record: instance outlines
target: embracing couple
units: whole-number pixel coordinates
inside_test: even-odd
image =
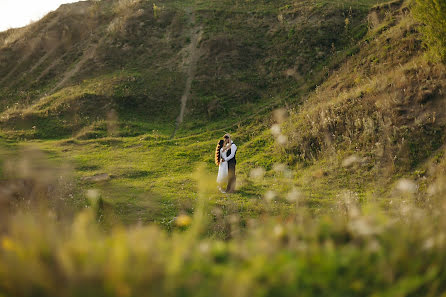
[[[225,134],[223,139],[219,140],[216,148],[215,157],[215,162],[219,167],[217,179],[217,183],[219,184],[219,190],[223,193],[232,193],[235,191],[236,177],[235,173],[236,161],[236,156],[237,146],[232,142],[230,134]],[[226,190],[223,189],[225,183],[227,183]]]

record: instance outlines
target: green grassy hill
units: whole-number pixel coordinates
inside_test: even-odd
[[[212,153],[217,139],[226,131],[233,133],[239,146],[239,192],[229,200],[224,196],[215,194],[215,204],[226,207],[228,213],[242,213],[247,218],[259,216],[267,210],[263,198],[266,191],[274,185],[277,198],[276,213],[288,214],[290,207],[285,198],[287,192],[295,186],[307,195],[307,204],[317,213],[336,202],[339,193],[347,189],[357,193],[363,200],[385,193],[398,178],[427,170],[422,165],[443,146],[444,117],[441,106],[444,81],[443,66],[426,62],[416,24],[411,17],[407,3],[401,1],[379,4],[375,1],[267,1],[261,2],[205,1],[168,1],[161,3],[146,1],[100,1],[65,5],[30,26],[4,32],[0,35],[2,130],[3,139],[10,143],[32,143],[50,152],[53,158],[72,162],[77,182],[76,204],[83,205],[84,188],[100,188],[107,206],[125,222],[154,221],[169,225],[179,211],[193,212],[196,188],[191,175],[198,164],[205,164],[209,173],[216,174]],[[285,119],[276,119],[272,112],[278,109],[290,115]],[[284,131],[271,135],[270,126],[278,122]],[[264,179],[251,178],[253,173],[265,171]]]
[[[277,179],[273,169],[275,163],[294,165],[295,152],[289,157],[276,147],[269,130],[273,120],[271,114],[277,108],[298,106],[342,65],[358,52],[360,45],[369,28],[369,10],[377,1],[288,1],[243,2],[223,1],[168,1],[161,3],[147,1],[79,2],[63,6],[40,21],[22,29],[13,29],[2,33],[1,61],[2,131],[4,138],[11,142],[30,142],[56,153],[53,157],[73,161],[81,188],[100,187],[108,204],[128,222],[143,221],[170,221],[180,210],[192,212],[195,188],[190,176],[197,164],[205,163],[210,173],[217,170],[212,164],[214,144],[225,131],[233,132],[240,147],[239,192],[232,201],[217,196],[217,204],[231,204],[231,211],[257,216],[265,210],[262,197],[266,188]],[[260,183],[249,179],[251,169],[265,167],[270,178]],[[181,112],[181,100],[190,84],[181,124],[178,119]],[[284,200],[277,208],[278,212],[290,208]],[[91,181],[102,175],[107,179],[98,185]],[[289,180],[283,190],[287,191],[297,181]],[[313,204],[325,203],[316,196]],[[382,11],[395,9],[389,4]]]
[[[446,162],[444,151],[446,115],[445,102],[446,69],[444,63],[432,59],[424,42],[428,26],[417,22],[412,13],[415,1],[327,0],[118,0],[110,1],[86,1],[63,6],[29,26],[0,33],[0,296],[243,296],[445,296],[444,259],[446,244],[444,209]],[[229,131],[237,145],[237,192],[228,196],[217,191],[214,152],[217,140]],[[427,5],[442,13],[443,2],[426,0]],[[428,44],[442,45],[431,39]]]
[[[369,7],[377,1],[353,1],[349,3],[338,1],[319,2],[303,1],[299,3],[278,1],[237,3],[220,1],[166,1],[161,4],[148,1],[104,1],[100,2],[84,2],[63,6],[40,21],[22,29],[13,29],[2,33],[1,66],[2,122],[7,126],[19,127],[18,135],[27,138],[68,138],[73,136],[92,137],[103,137],[108,111],[116,110],[120,125],[119,135],[127,136],[146,133],[154,128],[170,135],[180,110],[179,101],[185,88],[193,53],[197,58],[184,122],[180,135],[200,130],[205,126],[212,130],[233,124],[257,110],[291,99],[295,101],[299,94],[306,92],[320,82],[329,69],[344,59],[354,45],[367,31],[367,15]],[[194,38],[198,39],[196,45],[192,44]]]
[[[290,119],[283,125],[289,140],[284,147],[289,163],[313,169],[321,178],[321,183],[332,190],[334,185],[338,185],[340,190],[347,187],[359,192],[370,191],[379,193],[403,176],[409,176],[422,184],[429,175],[430,159],[442,154],[445,138],[444,132],[445,124],[444,102],[445,68],[443,64],[429,62],[426,58],[422,43],[422,37],[417,31],[418,25],[410,15],[409,5],[402,1],[392,2],[392,9],[386,11],[386,5],[374,6],[369,15],[370,28],[364,39],[359,42],[357,52],[330,75],[308,98],[301,106],[292,110]],[[309,181],[314,185],[314,180]]]

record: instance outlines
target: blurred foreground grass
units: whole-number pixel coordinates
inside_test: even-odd
[[[84,195],[90,200],[86,209],[70,213],[64,206],[64,190],[70,186],[63,172],[53,172],[54,177],[37,162],[34,166],[17,165],[28,169],[29,176],[18,179],[4,172],[1,198],[3,212],[0,239],[0,296],[343,296],[444,296],[446,289],[445,253],[446,249],[446,202],[442,179],[438,179],[428,196],[415,198],[410,181],[402,182],[385,208],[379,201],[359,202],[356,196],[346,192],[332,209],[316,217],[307,208],[304,196],[291,191],[287,199],[295,206],[286,219],[267,215],[243,222],[235,215],[226,217],[210,204],[209,198],[214,189],[213,179],[200,170],[193,175],[197,183],[198,191],[193,217],[182,213],[176,217],[174,229],[169,232],[155,225],[134,225],[125,227],[115,224],[109,229],[103,225],[107,218],[98,192],[91,190]],[[212,230],[214,224],[227,224],[227,241],[220,240]]]

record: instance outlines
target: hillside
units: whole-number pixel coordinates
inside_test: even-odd
[[[40,20],[26,27],[0,32],[0,296],[129,296],[347,297],[429,297],[446,296],[446,218],[445,98],[446,76],[446,1],[431,0],[177,0],[101,0],[63,5]],[[214,153],[217,140],[229,131],[237,145],[237,192],[225,195],[217,190]]]
[[[210,129],[222,128],[252,114],[252,109],[265,108],[288,98],[296,98],[296,94],[314,86],[321,78],[332,60],[341,60],[348,52],[353,40],[361,38],[366,32],[367,1],[347,3],[322,1],[316,5],[306,1],[296,3],[276,2],[234,4],[219,1],[187,2],[166,1],[158,5],[149,1],[83,2],[64,6],[29,27],[3,32],[1,54],[1,68],[2,120],[4,124],[22,128],[24,137],[48,138],[104,136],[104,121],[111,110],[115,110],[122,127],[132,127],[119,132],[122,136],[146,133],[154,128],[171,135],[180,111],[180,101],[194,61],[197,69],[192,72],[190,96],[186,112],[182,135],[206,126]],[[349,28],[345,28],[345,19],[349,19]]]
[[[390,11],[385,12],[385,6],[374,6],[369,15],[370,29],[366,37],[358,43],[358,52],[331,74],[308,98],[302,105],[292,111],[290,120],[283,126],[289,140],[284,149],[289,158],[288,162],[292,164],[303,164],[313,169],[331,189],[340,181],[339,188],[351,188],[358,192],[370,191],[380,195],[399,178],[407,176],[419,183],[419,190],[426,190],[426,181],[433,173],[431,159],[442,158],[445,140],[445,126],[444,91],[446,80],[444,64],[429,62],[426,58],[422,43],[422,37],[417,30],[419,25],[411,18],[408,2],[394,1]],[[333,181],[327,183],[326,179]]]
[[[196,190],[193,171],[201,163],[212,175],[216,171],[212,155],[216,141],[226,131],[233,133],[239,146],[238,191],[231,200],[215,193],[213,204],[224,207],[226,214],[238,213],[247,218],[260,216],[271,208],[262,199],[268,189],[277,200],[272,212],[286,215],[291,209],[286,197],[290,189],[297,189],[306,196],[306,204],[316,212],[324,212],[336,203],[339,195],[347,190],[365,200],[388,193],[398,179],[405,176],[423,184],[435,177],[428,176],[430,158],[437,159],[444,142],[444,115],[442,106],[444,81],[444,66],[426,61],[419,32],[406,2],[396,1],[380,4],[375,1],[271,1],[249,2],[215,1],[166,2],[122,1],[83,2],[65,5],[30,26],[0,33],[2,115],[2,133],[5,143],[33,144],[48,152],[58,162],[65,160],[74,166],[77,188],[73,189],[76,206],[86,204],[83,189],[99,188],[107,207],[124,222],[155,221],[169,227],[179,211],[193,213]],[[290,117],[277,119],[273,110],[284,111]],[[270,126],[278,122],[283,131],[273,134]]]
[[[160,4],[142,1],[82,2],[63,6],[40,21],[22,29],[14,29],[2,33],[1,61],[2,133],[10,142],[35,140],[49,151],[57,150],[59,159],[69,158],[74,162],[82,184],[99,175],[112,176],[103,186],[106,198],[125,218],[142,217],[146,220],[154,221],[153,209],[147,208],[148,201],[161,203],[161,220],[174,216],[180,208],[190,210],[191,189],[189,172],[199,162],[206,161],[210,171],[214,142],[225,130],[233,132],[241,145],[240,201],[250,196],[262,197],[262,189],[247,181],[243,187],[243,176],[248,177],[252,167],[265,166],[270,171],[273,163],[281,158],[271,146],[273,142],[268,132],[271,110],[286,105],[295,106],[335,68],[356,51],[356,44],[367,32],[369,8],[377,1],[311,1],[291,2],[274,1],[237,3],[217,1],[187,2],[167,1]],[[256,214],[265,207],[260,200],[250,201]],[[187,100],[180,126],[181,101],[185,96]],[[179,193],[170,190],[184,184],[189,188]],[[168,140],[175,133],[178,141]],[[251,205],[244,210],[251,214]]]

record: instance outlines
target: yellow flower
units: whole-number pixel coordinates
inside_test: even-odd
[[[3,237],[2,242],[2,248],[5,250],[9,251],[13,251],[15,249],[15,245],[13,241],[8,237],[4,236],[6,237]]]
[[[192,220],[192,218],[190,216],[183,214],[177,217],[175,221],[177,226],[181,227],[185,227],[191,224]]]
[[[285,237],[286,236],[286,232],[282,225],[276,225],[273,230],[274,236],[277,238],[281,239]]]
[[[351,283],[350,287],[354,290],[356,291],[360,291],[362,290],[364,286],[362,282],[359,280],[355,280],[355,281]]]

